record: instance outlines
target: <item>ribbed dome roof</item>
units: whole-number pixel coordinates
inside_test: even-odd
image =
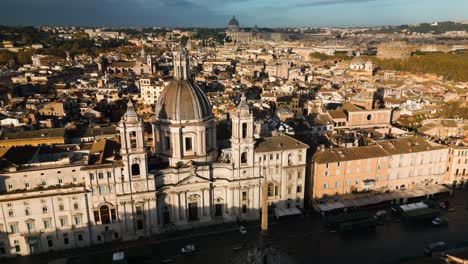
[[[201,89],[197,85],[186,80],[178,80],[176,79],[168,84],[159,96],[155,109],[156,118],[159,120],[182,121],[191,121],[209,118],[212,117],[212,108],[207,98]]]
[[[239,26],[239,23],[235,17],[234,15],[231,20],[230,20],[228,25],[233,26]]]

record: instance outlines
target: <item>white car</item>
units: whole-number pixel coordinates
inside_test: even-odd
[[[247,232],[246,228],[244,226],[240,226],[239,231],[242,235],[245,235]]]
[[[189,244],[187,245],[181,249],[181,253],[183,254],[187,254],[192,253],[196,251],[196,248],[194,244]]]

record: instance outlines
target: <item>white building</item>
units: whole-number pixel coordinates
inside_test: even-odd
[[[154,149],[157,156],[170,164],[167,168],[149,172],[147,152],[144,137],[144,124],[129,101],[128,109],[118,126],[120,143],[104,139],[93,143],[90,148],[78,148],[71,152],[71,145],[63,148],[67,151],[45,155],[50,161],[41,161],[35,156],[34,161],[23,165],[10,164],[4,167],[0,177],[0,254],[5,256],[24,255],[111,242],[117,240],[129,240],[147,236],[156,236],[175,227],[186,228],[222,221],[234,221],[239,218],[248,219],[258,219],[261,205],[261,184],[266,180],[268,187],[268,202],[272,213],[296,212],[303,207],[306,167],[306,151],[308,146],[288,136],[278,136],[267,138],[255,138],[253,116],[244,97],[232,114],[231,160],[217,161],[216,123],[211,111],[211,106],[203,92],[189,78],[188,55],[183,51],[176,54],[175,67],[175,80],[164,89],[156,105],[156,115],[153,119]]]
[[[164,82],[152,77],[144,78],[143,77],[138,80],[137,84],[140,90],[140,95],[142,100],[145,105],[155,105],[157,101],[159,96],[164,88]]]

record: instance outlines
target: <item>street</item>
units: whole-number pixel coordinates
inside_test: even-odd
[[[457,191],[454,198],[450,200],[454,212],[442,211],[449,220],[448,226],[442,227],[436,227],[429,225],[410,225],[406,223],[390,220],[376,228],[375,232],[364,234],[342,235],[323,226],[319,217],[294,218],[281,221],[271,221],[268,234],[266,239],[268,243],[293,259],[295,263],[400,263],[403,258],[423,256],[423,248],[429,243],[439,241],[445,241],[451,246],[468,239],[468,211],[465,204],[468,199],[468,192]],[[62,255],[79,257],[81,261],[77,258],[72,258],[73,263],[111,263],[112,253],[119,248],[127,248],[130,263],[230,263],[246,256],[248,250],[253,248],[257,245],[260,235],[258,222],[247,223],[247,234],[243,235],[233,226],[229,228],[218,230],[214,228],[207,232],[188,231],[182,238],[178,237],[167,239],[124,243],[123,245],[108,247],[101,247],[97,250],[79,249]],[[57,258],[58,253],[38,256],[21,257],[8,263],[46,263],[51,259]],[[198,251],[186,256],[180,253],[181,247],[191,243],[196,244]]]

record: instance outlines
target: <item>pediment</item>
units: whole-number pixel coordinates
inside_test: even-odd
[[[190,184],[203,183],[210,183],[210,180],[206,178],[196,174],[192,175],[190,175],[182,180],[175,184],[177,186]]]

